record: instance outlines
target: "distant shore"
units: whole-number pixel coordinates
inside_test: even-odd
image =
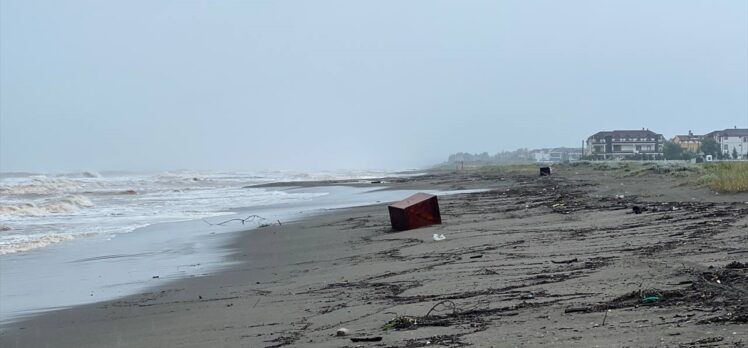
[[[728,345],[748,341],[745,323],[748,313],[743,296],[748,290],[748,270],[739,267],[748,255],[748,194],[716,194],[708,189],[684,184],[684,178],[650,172],[632,177],[621,170],[596,170],[590,167],[560,166],[554,176],[540,179],[532,168],[513,171],[490,170],[442,171],[389,183],[387,187],[422,190],[491,189],[487,192],[439,197],[444,224],[415,230],[391,233],[385,204],[336,210],[296,222],[239,233],[226,246],[231,254],[228,267],[214,274],[165,283],[147,292],[121,299],[61,310],[5,326],[0,333],[1,347],[213,346],[240,347],[327,347],[374,346],[379,343],[351,343],[350,337],[381,337],[387,347],[454,346],[673,346],[713,342]],[[351,336],[335,337],[337,328],[349,328]],[[431,239],[434,233],[446,235],[442,242]],[[644,210],[640,215],[632,212],[634,206]]]

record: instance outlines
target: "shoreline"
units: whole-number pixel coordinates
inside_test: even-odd
[[[63,308],[116,299],[143,291],[163,281],[210,274],[227,266],[225,240],[249,227],[293,221],[331,209],[373,204],[382,201],[394,201],[412,192],[405,187],[391,188],[375,185],[353,187],[344,183],[332,187],[326,182],[316,186],[295,187],[282,190],[291,194],[322,194],[311,200],[231,209],[229,215],[214,218],[152,224],[127,233],[109,237],[101,236],[80,239],[27,253],[2,256],[5,267],[1,268],[0,299],[2,303],[0,328],[9,323]],[[219,226],[210,226],[209,219],[214,222],[243,219],[247,216],[262,216],[262,220],[238,221]],[[55,291],[47,290],[64,283],[68,285]]]
[[[227,246],[235,250],[229,258],[237,264],[218,273],[166,283],[143,294],[49,313],[5,327],[0,335],[2,346],[175,346],[240,346],[263,347],[300,346],[352,346],[347,337],[334,337],[335,330],[343,325],[357,335],[380,335],[388,346],[417,347],[429,342],[448,345],[468,344],[478,346],[504,345],[643,346],[676,345],[719,336],[723,343],[748,341],[748,332],[736,321],[696,324],[726,313],[697,311],[707,304],[681,299],[688,306],[665,300],[657,306],[640,307],[612,301],[641,287],[689,293],[688,283],[697,284],[688,270],[708,271],[707,265],[722,269],[728,261],[739,261],[747,250],[742,229],[748,226],[748,195],[725,197],[706,196],[703,190],[679,186],[676,180],[658,176],[644,179],[661,183],[656,193],[627,181],[626,199],[609,198],[621,179],[588,172],[578,176],[568,167],[551,179],[538,179],[534,175],[465,173],[435,174],[410,180],[401,185],[450,189],[484,186],[494,189],[488,192],[439,197],[445,224],[390,234],[385,204],[330,211],[289,224],[268,227],[238,234]],[[435,313],[441,324],[385,331],[380,328],[395,316],[423,317],[430,308],[446,300],[455,304],[453,315],[440,306]],[[629,206],[639,204],[658,209],[666,201],[670,208],[632,216]],[[607,325],[600,325],[603,313],[595,307],[604,303],[619,306],[607,316]],[[447,240],[437,242],[430,239],[433,233],[446,234]],[[699,197],[697,202],[666,198],[685,196]],[[692,226],[702,226],[704,236],[691,232]],[[732,286],[744,288],[740,276]],[[740,314],[741,308],[724,308]],[[571,307],[584,310],[565,313]]]

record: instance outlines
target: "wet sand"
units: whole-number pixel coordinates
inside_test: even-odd
[[[469,346],[483,347],[528,346],[596,347],[737,346],[748,344],[748,270],[739,263],[748,261],[748,194],[720,195],[685,183],[685,179],[656,173],[632,177],[621,171],[601,171],[586,167],[562,167],[553,178],[538,178],[535,173],[504,173],[496,171],[443,172],[392,182],[395,188],[442,189],[491,188],[488,192],[439,197],[444,224],[405,232],[391,232],[385,204],[337,211],[293,223],[240,233],[228,246],[237,265],[212,275],[171,282],[135,296],[53,312],[3,327],[0,340],[1,347],[222,347],[354,347],[359,345],[376,347]],[[334,334],[339,327],[349,328],[352,337],[382,337],[381,342],[357,343]],[[444,241],[433,241],[433,233],[445,234]],[[643,209],[640,215],[632,211],[634,205]]]

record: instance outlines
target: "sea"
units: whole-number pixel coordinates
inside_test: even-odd
[[[288,223],[313,215],[341,208],[395,201],[417,192],[412,190],[383,189],[389,181],[419,173],[399,173],[383,171],[331,171],[309,172],[275,171],[250,173],[230,172],[172,171],[157,173],[105,172],[88,172],[61,174],[0,173],[0,330],[7,324],[49,311],[112,300],[144,292],[173,280],[206,275],[232,267],[231,244],[238,233],[261,233],[264,225]],[[345,185],[301,185],[294,182],[347,180]],[[472,191],[426,192],[437,194],[452,194]],[[279,182],[287,183],[282,186],[256,186]]]
[[[130,233],[138,228],[156,223],[198,219],[232,214],[235,208],[299,202],[313,199],[329,194],[328,192],[288,192],[284,190],[251,187],[260,183],[335,180],[365,180],[385,176],[393,177],[403,175],[381,171],[294,172],[288,171],[279,171],[252,173],[221,172],[174,171],[161,173],[143,174],[119,172],[86,172],[56,175],[23,173],[0,173],[0,255],[27,251],[74,239],[101,236],[114,237],[119,234]]]

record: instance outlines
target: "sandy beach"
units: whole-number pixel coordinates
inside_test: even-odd
[[[485,189],[489,191],[440,197],[443,224],[404,232],[391,232],[386,204],[335,210],[302,221],[238,233],[225,247],[230,250],[229,267],[215,274],[168,282],[135,296],[56,311],[4,326],[0,334],[0,347],[409,347],[439,346],[512,347],[518,346],[605,347],[746,346],[748,338],[748,194],[716,194],[676,176],[654,173],[632,176],[621,170],[602,170],[587,166],[563,166],[551,177],[541,178],[534,172],[487,170],[448,171],[396,180],[386,188],[432,190]],[[377,342],[352,342],[351,338],[380,338]],[[335,336],[339,327],[351,330],[348,336]],[[435,241],[432,234],[444,234],[445,240]]]

